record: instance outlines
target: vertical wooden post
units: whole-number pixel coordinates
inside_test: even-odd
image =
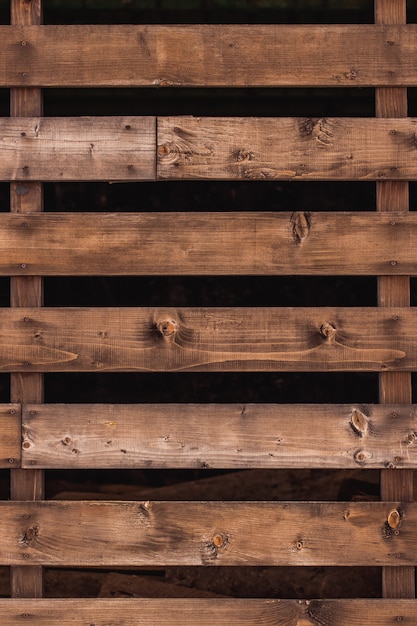
[[[37,212],[43,210],[43,191],[41,182],[22,183],[18,181],[11,184],[10,210],[17,213]],[[42,499],[44,494],[43,475],[42,470],[23,470],[11,470],[11,498],[17,500],[27,500]],[[42,597],[42,568],[37,566],[20,566],[11,568],[11,596],[16,597]],[[11,307],[42,307],[43,295],[43,286],[41,277],[12,277],[11,282]],[[38,403],[43,402],[43,375],[35,373],[21,374],[13,373],[11,377],[11,402]],[[12,88],[11,92],[10,115],[17,117],[37,117],[42,115],[42,94],[39,88]],[[33,25],[40,24],[42,20],[42,0],[11,0],[11,23],[15,25]]]
[[[383,567],[382,589],[384,598],[415,598],[415,574],[414,567]],[[409,502],[413,500],[413,470],[382,470],[381,475],[381,500]],[[411,374],[407,372],[382,372],[380,376],[380,403],[412,403],[412,385]],[[409,211],[409,182],[386,181],[377,183],[377,210],[383,212]],[[381,276],[378,280],[378,306],[404,307],[410,305],[410,277]],[[376,117],[407,117],[407,88],[377,88],[376,93]],[[379,24],[406,24],[406,0],[375,0],[375,22]]]

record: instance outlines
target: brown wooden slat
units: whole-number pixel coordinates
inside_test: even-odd
[[[211,274],[222,275],[278,274],[293,275],[364,275],[417,273],[416,255],[417,243],[417,213],[381,215],[374,213],[306,213],[301,211],[292,213],[151,213],[125,214],[54,213],[27,215],[0,214],[0,274],[7,275],[203,275]]]
[[[37,181],[22,185],[17,181],[10,185],[10,210],[14,213],[25,214],[43,211],[43,184]],[[11,569],[11,582],[10,587],[12,597],[19,598],[27,597],[38,598],[43,595],[43,581],[42,568],[38,566],[28,567],[17,565]],[[10,90],[10,115],[14,118],[35,118],[43,115],[43,99],[41,90],[26,85]],[[43,302],[43,282],[41,277],[34,276],[30,277],[12,277],[10,281],[10,305],[17,308],[24,306],[42,307]],[[42,499],[44,495],[44,476],[42,471],[37,469],[26,471],[16,469],[11,472],[10,483],[11,499]],[[36,373],[11,374],[11,386],[10,399],[15,402],[43,402],[43,375]],[[43,0],[11,0],[10,5],[11,23],[18,27],[23,26],[40,25],[42,21]],[[10,160],[10,152],[5,158]]]
[[[237,502],[64,501],[0,502],[0,551],[2,565],[16,564],[62,566],[137,566],[208,565],[279,566],[293,565],[344,566],[393,566],[417,564],[417,503],[373,502]]]
[[[176,309],[116,308],[57,308],[0,310],[0,362],[2,371],[187,371],[371,371],[392,370],[409,371],[417,368],[417,309],[339,308],[186,308]]]
[[[54,599],[40,600],[21,600],[0,599],[0,618],[7,621],[8,626],[19,626],[25,621],[24,616],[35,626],[46,626],[61,623],[65,616],[70,616],[74,624],[106,626],[110,623],[114,626],[124,626],[128,625],[146,626],[150,624],[164,626],[212,626],[216,624],[226,626],[254,626],[252,624],[282,626],[297,625],[314,626],[362,626],[369,623],[373,626],[391,626],[395,622],[413,623],[417,609],[417,603],[412,600],[351,599],[345,600],[306,600],[244,599],[239,598],[221,599],[148,598],[78,599]]]
[[[417,26],[333,25],[320,25],[125,25],[73,26],[51,25],[40,27],[0,27],[0,35],[5,53],[0,61],[0,86],[80,86],[212,86],[232,87],[261,86],[340,86],[417,85]]]
[[[159,179],[251,179],[266,180],[270,179],[293,180],[363,180],[406,179],[415,180],[417,176],[417,155],[415,134],[417,129],[417,119],[328,118],[204,118],[184,117],[158,117],[158,160],[157,173]]]
[[[417,467],[417,406],[369,405],[184,404],[105,405],[101,404],[78,405],[48,404],[44,405],[24,405],[23,410],[23,442],[22,467],[63,468],[236,468],[344,468]]]
[[[393,568],[385,567],[382,574],[382,589],[384,598],[414,598],[416,581],[414,568],[406,567],[394,572]],[[376,189],[377,211],[388,214],[394,210],[409,211],[409,187],[408,182],[389,181],[383,183],[379,182]],[[378,279],[378,301],[380,306],[410,306],[410,281],[408,277],[393,277],[384,275]],[[376,115],[380,118],[405,118],[408,113],[408,100],[406,88],[392,88],[376,89]],[[392,402],[409,402],[412,398],[412,382],[410,373],[383,373],[380,377],[380,399],[381,403]],[[381,473],[381,499],[400,499],[404,501],[413,501],[413,471],[404,470],[397,475],[385,471]],[[390,24],[405,24],[407,20],[407,0],[374,0],[375,20],[379,25]]]
[[[25,190],[24,181],[45,180],[105,180],[114,181],[155,179],[155,117],[123,117],[35,118],[15,117],[0,119],[0,180],[21,180],[20,189],[21,195]]]
[[[21,454],[21,406],[18,404],[0,404],[0,468],[14,468],[20,466]]]

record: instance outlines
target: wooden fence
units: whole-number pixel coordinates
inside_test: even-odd
[[[1,501],[0,565],[12,566],[11,598],[0,599],[0,618],[6,624],[122,624],[368,624],[415,623],[416,613],[414,567],[417,563],[417,506],[413,499],[413,471],[417,465],[417,411],[412,402],[411,373],[417,370],[417,311],[410,306],[410,280],[417,268],[417,215],[409,210],[408,181],[417,180],[417,119],[407,118],[407,87],[417,87],[417,25],[406,23],[406,0],[375,0],[375,25],[41,25],[41,1],[11,0],[11,25],[0,26],[0,87],[11,89],[11,117],[0,119],[0,179],[11,183],[11,212],[0,214],[0,275],[11,277],[11,306],[0,311],[0,360],[2,372],[11,372],[11,403],[0,406],[0,467],[11,468],[11,501]],[[224,598],[126,599],[42,599],[42,567],[157,567],[171,565],[382,566],[383,598],[303,601]],[[44,497],[43,469],[63,469],[202,468],[381,468],[381,502],[283,502],[51,501]],[[43,372],[140,372],[377,372],[380,376],[380,404],[305,404],[44,404]],[[42,307],[42,276],[236,275],[378,276],[379,307],[127,307]],[[109,213],[42,213],[42,183],[50,181],[173,181],[182,180],[377,181],[377,211],[309,212],[298,206],[292,211],[211,212]],[[377,89],[375,118],[255,118],[168,116],[42,117],[42,88],[57,87],[371,87]]]

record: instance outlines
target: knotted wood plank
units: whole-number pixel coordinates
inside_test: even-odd
[[[417,309],[340,308],[189,308],[173,309],[129,308],[46,308],[40,309],[0,310],[0,366],[2,370],[15,372],[48,371],[248,371],[409,371],[417,368]]]
[[[389,502],[226,502],[51,501],[5,502],[0,503],[0,551],[2,565],[15,564],[88,567],[99,566],[167,566],[171,565],[278,566],[310,565],[327,566],[394,566],[417,564],[417,504]]]
[[[416,267],[417,231],[417,213],[392,213],[388,216],[374,213],[311,213],[297,211],[290,212],[186,213],[54,213],[23,215],[0,214],[0,275],[9,275],[273,275],[379,275],[400,275],[414,272]]]
[[[157,174],[159,179],[293,180],[417,180],[417,119],[331,118],[202,118],[183,116],[158,118],[158,159]]]
[[[417,406],[381,405],[366,405],[202,404],[78,405],[51,404],[41,405],[32,404],[23,406],[23,440],[22,467],[82,469],[87,468],[227,468],[231,469],[264,468],[417,468]]]

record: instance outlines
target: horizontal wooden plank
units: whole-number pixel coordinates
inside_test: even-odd
[[[162,179],[219,179],[230,180],[247,179],[268,180],[272,179],[289,180],[417,180],[417,158],[416,141],[417,119],[330,118],[199,118],[184,116],[158,118],[158,177]]]
[[[309,213],[299,212],[191,213],[78,213],[0,214],[0,275],[7,275],[235,275],[345,275],[416,274],[417,213],[391,213],[387,216],[379,213]]]
[[[91,86],[226,86],[240,87],[303,86],[417,86],[417,28],[415,24],[386,26],[366,25],[252,25],[243,25],[52,25],[37,27],[0,26],[0,36],[4,53],[0,61],[0,86],[82,87]]]
[[[21,404],[0,404],[0,468],[13,468],[20,467],[21,451]]]
[[[80,181],[99,180],[119,181],[136,180],[150,180],[155,178],[155,117],[128,117],[24,118],[14,117],[12,118],[0,118],[0,179],[25,181],[36,180],[76,180]],[[28,192],[23,184],[17,191],[22,195]]]
[[[371,405],[200,404],[82,405],[47,404],[43,405],[23,405],[23,437],[22,466],[46,468],[233,468],[237,469],[256,468],[417,468],[417,406]]]
[[[350,180],[417,179],[417,155],[415,135],[417,119],[331,118],[196,118],[184,116],[173,118],[158,118],[158,155],[157,176],[161,179],[275,179]],[[155,179],[155,117],[82,117],[78,118],[0,118],[0,180],[46,180],[107,180],[111,181],[150,180]],[[17,192],[26,193],[23,184]]]
[[[150,624],[164,626],[210,626],[214,624],[226,626],[251,626],[258,624],[281,626],[297,625],[314,626],[361,626],[368,624],[375,626],[390,626],[397,621],[413,622],[417,609],[417,600],[344,599],[340,600],[291,600],[231,598],[202,599],[166,598],[151,599],[147,598],[77,599],[49,599],[0,599],[0,618],[10,626],[20,626],[26,617],[35,626],[46,626],[62,623],[63,616],[71,616],[71,623],[83,626],[106,626],[110,623],[114,626],[146,626]]]
[[[51,308],[0,309],[0,366],[2,371],[22,372],[41,371],[270,371],[371,371],[393,370],[408,371],[417,369],[417,308],[269,308],[184,308],[178,309],[130,308]]]
[[[396,566],[417,564],[417,503],[375,502],[223,502],[51,501],[0,501],[0,557],[2,565],[97,566],[240,565],[257,566],[317,565],[322,566]]]

